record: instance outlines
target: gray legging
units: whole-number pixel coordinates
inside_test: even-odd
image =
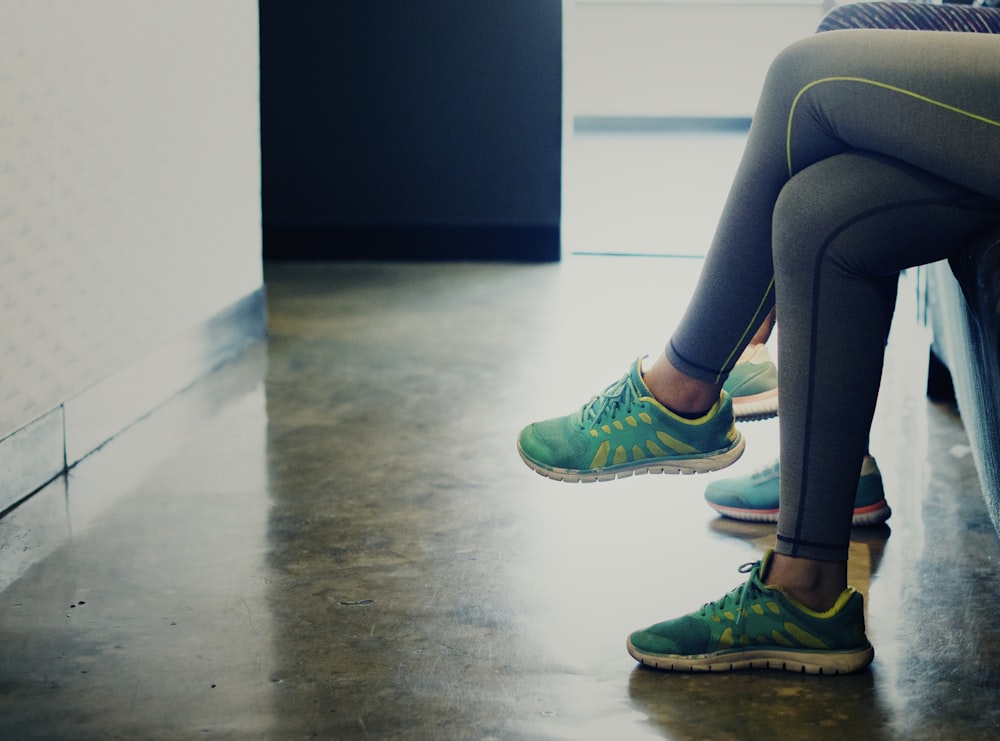
[[[776,59],[767,77],[742,160],[692,302],[666,348],[667,357],[680,371],[715,384],[723,380],[773,305],[780,318],[779,350],[781,494],[776,552],[827,561],[847,560],[854,497],[880,382],[885,342],[893,314],[899,271],[945,258],[989,224],[1000,221],[1000,35],[887,30],[848,30],[817,34],[793,45]]]

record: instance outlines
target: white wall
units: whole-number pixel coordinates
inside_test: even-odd
[[[564,112],[569,123],[576,117],[749,117],[753,113],[764,76],[773,57],[791,42],[812,33],[833,3],[816,0],[787,0],[775,2],[692,0],[564,0]]]
[[[160,347],[261,287],[257,2],[241,0],[0,0],[0,438],[45,414],[79,392]]]

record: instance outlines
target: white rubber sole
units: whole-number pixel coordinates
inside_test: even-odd
[[[664,671],[685,672],[726,672],[748,669],[769,669],[819,675],[834,675],[855,673],[867,667],[874,658],[874,650],[870,645],[853,651],[842,651],[808,652],[772,649],[760,649],[742,650],[690,656],[649,655],[639,650],[628,639],[626,648],[631,656],[644,665]]]
[[[733,412],[736,420],[746,422],[770,419],[778,415],[778,389],[774,389],[753,396],[733,397]]]
[[[713,509],[724,517],[739,521],[758,523],[776,523],[778,519],[779,509],[763,510],[743,509],[723,506],[709,502],[705,502]],[[873,526],[883,524],[891,515],[891,510],[886,501],[883,500],[875,504],[862,508],[855,508],[852,518],[852,526],[859,527]]]
[[[742,455],[745,448],[745,438],[740,434],[736,441],[728,448],[696,457],[649,461],[638,461],[634,463],[594,470],[575,470],[547,467],[527,457],[518,444],[518,451],[525,464],[537,473],[547,478],[568,483],[593,483],[650,474],[690,475],[720,470],[734,464]]]

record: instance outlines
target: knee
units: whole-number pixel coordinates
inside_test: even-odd
[[[783,49],[771,62],[766,77],[762,97],[773,97],[783,105],[787,104],[809,84],[832,75],[847,74],[849,70],[858,71],[859,59],[870,44],[864,31],[846,30],[833,33],[819,33],[799,39]]]
[[[824,264],[835,264],[844,269],[852,269],[855,243],[867,236],[877,238],[876,227],[865,218],[876,202],[883,202],[887,167],[880,159],[853,152],[846,152],[813,164],[791,177],[780,193],[773,211],[772,223],[773,235],[772,241],[773,259],[776,272],[801,275],[805,272],[811,275]]]
[[[805,277],[814,273],[817,267],[817,260],[828,241],[831,229],[831,210],[837,208],[832,200],[828,181],[823,178],[813,177],[815,168],[808,168],[789,180],[779,195],[774,208],[772,219],[772,255],[775,272],[779,275]]]
[[[831,41],[837,42],[837,35],[828,33],[808,36],[796,41],[782,50],[772,61],[769,67],[765,83],[765,88],[789,86],[791,91],[797,92],[803,84],[824,75],[829,66],[827,60],[831,52]]]

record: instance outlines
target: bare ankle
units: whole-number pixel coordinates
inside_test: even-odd
[[[766,585],[779,587],[791,597],[810,609],[819,612],[823,612],[833,607],[840,595],[847,587],[847,562],[833,562],[791,557],[780,554],[774,554],[764,579]]]
[[[695,414],[708,411],[718,399],[721,386],[695,379],[676,369],[664,355],[660,355],[650,368],[644,371],[643,379],[653,396],[668,409],[683,414]]]

